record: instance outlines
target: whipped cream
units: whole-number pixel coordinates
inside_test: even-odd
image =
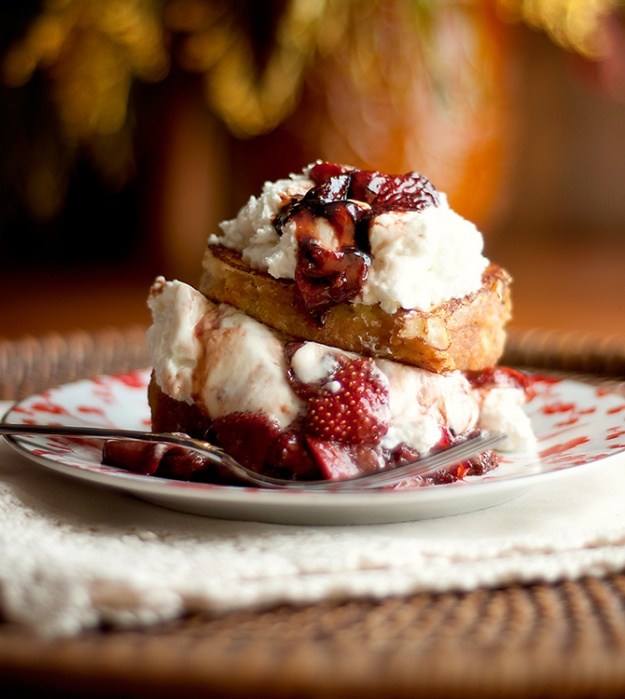
[[[380,304],[384,311],[390,314],[401,308],[429,311],[448,300],[463,297],[478,290],[482,283],[482,275],[490,261],[483,255],[483,236],[474,224],[463,218],[449,206],[446,196],[439,192],[440,205],[427,207],[422,211],[393,211],[382,213],[371,220],[369,231],[372,263],[362,291],[353,301],[369,305]],[[276,278],[294,279],[297,251],[293,224],[287,224],[281,237],[272,223],[283,205],[294,197],[299,197],[315,186],[305,171],[275,182],[266,182],[259,197],[252,196],[235,218],[219,224],[223,234],[210,236],[208,244],[224,246],[241,252],[242,259],[254,269],[265,271]],[[332,229],[323,218],[317,218],[318,238],[332,250]]]
[[[189,403],[193,402],[194,371],[203,351],[200,338],[194,328],[211,313],[209,301],[190,286],[177,282],[168,282],[161,276],[156,279],[150,290],[148,304],[152,314],[153,322],[147,333],[147,340],[151,353],[153,367],[158,384],[173,398]]]
[[[165,281],[161,276],[152,287],[148,301],[154,320],[148,332],[156,380],[163,391],[176,400],[197,404],[208,416],[218,417],[237,412],[261,412],[284,429],[304,413],[306,404],[293,391],[289,383],[283,343],[276,333],[243,313],[225,304],[215,305],[192,287],[180,281]],[[390,427],[381,444],[390,450],[403,443],[423,454],[440,440],[443,425],[460,434],[479,426],[509,433],[507,448],[518,450],[533,446],[531,426],[523,410],[524,394],[519,388],[474,389],[461,371],[440,374],[379,358],[375,364],[389,392]],[[331,390],[331,379],[341,355],[355,359],[358,355],[313,342],[305,342],[293,353],[290,366],[297,379],[305,384],[324,385]]]
[[[427,452],[441,439],[441,426],[446,426],[458,434],[462,434],[475,428],[479,415],[479,407],[468,380],[461,372],[457,371],[442,374],[438,374],[395,362],[381,359],[376,361],[377,366],[388,377],[390,388],[389,394],[390,400],[391,422],[389,430],[383,439],[382,446],[392,448],[402,442],[421,453]]]
[[[220,223],[222,236],[210,235],[208,244],[218,244],[241,252],[243,260],[253,268],[267,272],[276,278],[284,278],[293,279],[296,265],[296,247],[292,226],[286,235],[279,236],[273,224],[274,219],[282,207],[295,197],[303,196],[307,191],[314,187],[314,182],[304,174],[298,175],[293,174],[289,179],[281,179],[274,182],[265,182],[260,197],[251,196],[248,201],[242,208],[235,219]]]
[[[483,238],[476,226],[451,209],[445,196],[441,194],[441,205],[427,207],[422,212],[410,211],[384,213],[374,218],[369,233],[372,262],[359,301],[368,305],[379,303],[386,313],[393,313],[400,308],[427,311],[452,298],[461,298],[479,289],[482,284],[482,275],[490,261],[482,255]]]
[[[211,417],[218,417],[237,412],[260,412],[272,419],[282,428],[288,426],[302,410],[303,403],[292,391],[286,380],[286,366],[281,342],[268,328],[229,306],[216,306],[191,286],[178,281],[166,282],[160,277],[152,287],[148,301],[153,317],[153,322],[148,332],[148,337],[156,380],[163,391],[175,400],[196,404]]]
[[[496,387],[487,391],[482,400],[478,425],[482,429],[490,431],[503,432],[507,437],[496,447],[501,450],[514,452],[525,451],[536,451],[537,441],[529,418],[522,408],[525,400],[522,390]]]

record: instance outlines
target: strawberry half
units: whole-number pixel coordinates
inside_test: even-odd
[[[308,437],[308,444],[313,457],[317,463],[325,480],[333,480],[346,478],[356,476],[360,474],[361,470],[356,462],[353,458],[349,449],[335,442],[331,442],[317,439],[312,437]]]
[[[347,362],[340,366],[328,382],[309,400],[304,423],[306,434],[327,441],[334,441],[345,444],[377,444],[388,431],[390,418],[388,402],[389,393],[385,377],[377,368],[371,359],[359,358]]]
[[[280,434],[278,425],[263,414],[251,412],[235,412],[212,420],[212,431],[217,444],[242,464],[258,472],[262,472],[267,459],[268,452]]]

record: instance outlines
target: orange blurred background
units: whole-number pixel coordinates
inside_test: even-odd
[[[485,236],[487,255],[509,269],[514,277],[515,328],[543,327],[621,333],[621,303],[625,298],[625,195],[625,101],[625,63],[620,14],[595,18],[607,54],[587,56],[587,47],[535,21],[512,21],[508,10],[521,11],[522,0],[331,2],[314,5],[294,0],[229,3],[214,0],[49,0],[0,9],[2,76],[0,96],[0,337],[149,323],[145,301],[150,282],[158,273],[196,283],[205,240],[221,219],[231,217],[264,180],[280,177],[318,158],[394,172],[419,170],[447,193],[456,210],[478,223]]]

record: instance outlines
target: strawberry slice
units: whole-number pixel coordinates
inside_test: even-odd
[[[378,444],[389,428],[390,416],[388,401],[389,397],[388,385],[384,376],[377,368],[371,359],[357,358],[342,364],[327,383],[309,400],[303,427],[308,435],[326,441],[333,441],[345,444]]]
[[[267,463],[276,468],[281,476],[297,479],[304,479],[313,480],[319,478],[319,467],[317,461],[311,457],[305,435],[296,428],[281,433],[273,443],[267,457]]]
[[[212,420],[212,429],[217,443],[228,453],[245,466],[262,473],[269,452],[280,433],[278,425],[263,414],[250,412],[235,412]]]
[[[166,451],[172,447],[162,444],[143,443],[129,440],[106,440],[103,447],[102,463],[122,468],[144,475],[155,475]]]
[[[379,471],[387,465],[387,454],[380,446],[358,445],[349,445],[341,444],[335,441],[324,441],[307,435],[306,439],[310,453],[316,462],[322,478],[326,480],[336,480]]]
[[[330,442],[317,439],[309,436],[307,440],[310,450],[320,469],[324,480],[333,480],[346,478],[358,475],[361,470],[348,449],[336,442]]]

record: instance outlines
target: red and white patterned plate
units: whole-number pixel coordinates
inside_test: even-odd
[[[361,492],[310,493],[295,491],[277,491],[184,482],[130,473],[100,464],[101,441],[47,437],[12,437],[6,438],[19,452],[46,467],[73,477],[132,493],[145,500],[174,509],[213,517],[299,524],[358,524],[406,521],[468,512],[505,502],[546,478],[574,471],[578,467],[601,460],[625,450],[625,397],[575,380],[532,374],[531,378],[536,394],[527,407],[538,442],[538,454],[505,456],[502,464],[492,473],[457,483],[412,490]],[[28,398],[14,405],[4,417],[5,421],[29,424],[72,424],[104,427],[147,428],[150,423],[146,394],[149,371],[144,370],[120,375],[109,375],[64,385]]]

